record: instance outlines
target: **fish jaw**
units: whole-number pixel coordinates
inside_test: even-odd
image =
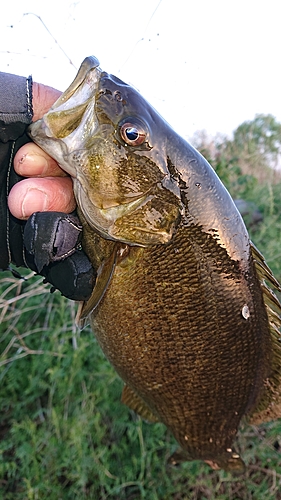
[[[73,177],[77,177],[77,165],[72,161],[74,152],[85,148],[87,140],[95,133],[97,122],[93,105],[97,89],[102,71],[96,58],[92,56],[85,59],[81,65],[76,77],[72,83],[53,105],[47,113],[38,121],[30,125],[28,131],[33,141],[53,157],[63,169]]]

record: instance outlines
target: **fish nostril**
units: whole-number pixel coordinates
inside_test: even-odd
[[[121,92],[119,91],[115,91],[114,94],[115,100],[118,102],[122,102],[123,98]]]
[[[106,89],[101,89],[99,92],[99,96],[106,95],[112,95],[112,91],[111,90],[104,88]]]

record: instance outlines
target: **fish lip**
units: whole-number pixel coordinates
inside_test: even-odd
[[[99,123],[94,108],[91,104],[99,87],[102,71],[99,65],[99,61],[92,56],[85,59],[82,63],[75,79],[68,88],[55,102],[46,114],[38,121],[30,125],[29,129],[29,133],[35,143],[36,143],[48,152],[58,163],[61,168],[65,171],[74,179],[80,174],[72,158],[78,150],[87,151],[85,131],[86,129],[91,136]],[[60,117],[67,113],[75,112],[78,107],[84,107],[79,124],[69,133],[64,136],[60,135],[64,126],[63,122],[59,129],[54,129],[52,123],[52,115]],[[45,145],[45,137],[48,137]]]
[[[85,84],[90,83],[89,76],[90,73],[99,74],[98,83],[100,80],[100,76],[103,72],[99,66],[99,60],[94,56],[89,56],[84,59],[79,69],[75,78],[68,88],[65,90],[55,102],[49,111],[56,109],[60,107],[64,110],[64,105],[69,103],[69,101],[79,89],[84,88]]]
[[[44,133],[47,137],[56,142],[59,152],[58,156],[53,149],[54,145],[52,142],[52,147],[49,152],[50,156],[54,158],[62,169],[74,179],[77,177],[77,172],[75,167],[70,164],[72,163],[67,160],[69,155],[67,146],[64,141],[54,138],[51,130],[45,118],[44,114],[43,118],[32,124],[32,127],[29,127],[28,132],[30,136],[36,144],[43,148],[48,153],[48,147],[40,140],[36,136],[37,128],[40,132],[40,134]],[[61,157],[63,157],[63,162],[61,161]]]

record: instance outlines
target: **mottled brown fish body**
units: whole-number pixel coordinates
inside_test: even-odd
[[[180,229],[171,244],[149,248],[131,248],[128,256],[117,265],[110,285],[98,308],[91,316],[91,324],[104,352],[122,378],[146,403],[157,417],[169,427],[189,458],[211,460],[226,468],[232,445],[241,417],[251,410],[263,388],[263,381],[269,374],[271,345],[266,314],[253,264],[249,262],[249,279],[242,275],[238,264],[230,260],[226,252],[210,237],[197,228]],[[259,291],[249,301],[249,288]],[[247,314],[242,310],[246,303],[249,308]]]
[[[96,58],[87,58],[82,65],[74,82],[41,120],[31,126],[32,139],[56,159],[73,178],[74,190],[83,227],[83,245],[97,271],[97,281],[91,297],[83,307],[80,319],[90,318],[93,329],[106,355],[126,384],[122,397],[123,402],[146,419],[162,421],[172,432],[184,451],[174,454],[174,461],[184,458],[205,460],[214,468],[243,471],[243,461],[231,447],[242,417],[248,415],[252,422],[260,422],[281,416],[280,357],[280,303],[265,284],[265,280],[280,291],[280,287],[259,253],[250,242],[246,228],[232,199],[207,161],[169,126],[135,89],[100,69]]]

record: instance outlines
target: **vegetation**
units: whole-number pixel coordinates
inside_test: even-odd
[[[25,272],[25,279],[19,280],[7,272],[2,274],[0,293],[0,373],[1,387],[0,410],[1,417],[0,472],[0,498],[7,500],[70,500],[78,499],[111,500],[246,500],[281,499],[281,421],[257,427],[244,426],[239,433],[237,446],[247,463],[247,473],[239,478],[222,471],[212,471],[207,465],[197,462],[185,463],[175,469],[167,465],[167,459],[177,446],[171,434],[160,424],[151,425],[144,422],[120,402],[122,383],[104,357],[90,329],[79,331],[75,326],[76,305],[55,293],[51,295],[41,280]],[[233,196],[254,203],[264,219],[250,229],[252,239],[263,253],[277,278],[281,281],[281,176],[276,167],[280,159],[280,125],[271,117],[258,116],[253,122],[242,124],[235,133],[232,141],[221,138],[209,139],[199,134],[194,140],[201,151],[208,157]],[[276,136],[267,150],[263,140],[276,130]],[[261,125],[256,135],[250,131]]]

